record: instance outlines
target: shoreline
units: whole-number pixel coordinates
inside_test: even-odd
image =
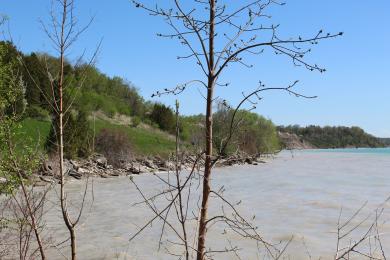
[[[168,159],[163,159],[157,156],[142,158],[136,158],[132,159],[118,167],[112,166],[104,156],[99,154],[95,154],[87,159],[71,160],[65,160],[64,162],[67,180],[70,178],[78,180],[85,179],[90,177],[105,178],[110,178],[122,176],[162,173],[171,172],[175,170],[175,165],[173,161]],[[265,154],[253,156],[245,155],[236,155],[219,159],[214,168],[223,168],[242,165],[257,165],[267,163],[269,158],[273,159],[281,153],[286,152],[294,153],[295,152],[326,152],[335,153],[339,152],[343,153],[370,154],[379,154],[390,155],[390,149],[387,154],[389,147],[381,148],[370,148],[363,147],[359,148],[329,148],[315,149],[311,148],[303,149],[284,149],[271,154]],[[35,181],[38,185],[45,183],[58,183],[58,178],[55,173],[57,168],[55,160],[47,160],[41,164],[39,171],[34,175]],[[180,165],[180,170],[186,170],[191,169],[195,161],[195,156],[186,156]],[[197,163],[202,166],[204,162],[203,158]],[[382,154],[375,151],[386,151]]]
[[[171,160],[158,157],[138,158],[133,159],[116,167],[108,163],[107,158],[99,154],[95,154],[87,159],[75,160],[64,160],[66,174],[66,178],[81,180],[91,177],[104,178],[110,178],[124,176],[163,173],[175,171],[175,163]],[[272,154],[265,154],[253,156],[245,155],[236,155],[219,159],[213,168],[223,168],[241,165],[254,165],[254,166],[267,163],[267,159],[276,157],[281,151],[279,151]],[[56,160],[47,160],[41,164],[38,172],[34,175],[37,183],[41,182],[48,183],[58,183],[58,177],[55,173],[58,166]],[[195,162],[195,156],[186,156],[180,164],[180,170],[188,170],[192,168]],[[200,158],[198,165],[202,166],[204,162],[204,158]]]

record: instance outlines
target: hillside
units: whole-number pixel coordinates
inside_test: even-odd
[[[279,139],[282,144],[283,148],[288,150],[297,149],[311,149],[315,148],[314,146],[293,133],[285,132],[280,132],[279,130],[278,135]]]
[[[166,133],[150,127],[144,126],[133,127],[131,126],[113,123],[107,120],[100,118],[96,118],[96,120],[89,119],[91,131],[95,131],[95,135],[98,136],[105,129],[117,130],[126,134],[132,146],[132,156],[151,156],[156,155],[163,156],[167,156],[174,151],[175,145],[172,137]],[[44,121],[31,118],[27,118],[22,121],[22,127],[19,129],[17,134],[20,139],[29,140],[31,146],[36,147],[42,151],[45,149],[45,143],[50,131],[51,123],[50,121]]]
[[[324,127],[316,126],[312,126],[302,127],[295,125],[293,126],[279,126],[278,128],[284,147],[291,147],[291,144],[295,144],[300,148],[306,146],[313,148],[337,148],[360,147],[384,147],[385,143],[380,139],[373,136],[367,133],[362,129],[358,127],[332,127],[328,126]]]
[[[168,156],[174,149],[174,137],[176,121],[173,109],[161,103],[146,101],[132,83],[120,77],[110,77],[91,65],[65,63],[65,81],[64,106],[72,105],[65,118],[67,123],[64,128],[66,157],[85,157],[96,151],[120,158],[124,156]],[[229,133],[233,112],[226,104],[217,102],[217,109],[214,114],[214,152],[228,155],[239,152],[250,154],[272,153],[283,148],[302,148],[367,147],[381,147],[390,144],[390,140],[386,139],[380,140],[366,133],[358,127],[325,127],[311,126],[307,127],[291,126],[276,128],[272,121],[252,112],[239,111],[236,116],[235,129],[228,145],[223,144]],[[17,71],[25,89],[17,93],[15,102],[18,108],[19,117],[23,119],[17,137],[21,140],[34,140],[31,145],[49,153],[56,151],[56,142],[55,131],[52,125],[55,120],[51,99],[57,93],[51,89],[51,85],[56,83],[56,79],[51,76],[57,74],[58,59],[43,53],[22,54],[11,42],[0,42],[3,67],[9,67],[9,75]],[[180,116],[179,131],[182,144],[202,149],[204,142],[204,115]],[[7,89],[7,77],[4,77],[1,92],[12,93],[12,88]]]
[[[383,144],[387,147],[390,147],[390,138],[379,138],[379,140],[383,143],[385,143]]]
[[[176,117],[172,108],[157,102],[146,101],[139,93],[138,89],[129,81],[117,76],[112,77],[108,76],[91,65],[81,63],[73,64],[69,61],[65,61],[63,102],[65,109],[64,149],[66,158],[85,157],[96,151],[109,154],[116,157],[123,157],[125,153],[134,156],[166,156],[174,150],[174,135],[176,131]],[[19,131],[18,138],[29,137],[37,143],[39,148],[50,154],[57,151],[56,127],[52,127],[56,121],[56,114],[52,99],[58,99],[59,94],[51,86],[56,86],[59,60],[45,53],[22,53],[10,42],[0,41],[0,50],[1,66],[5,68],[6,77],[0,80],[2,93],[13,93],[15,89],[11,80],[14,75],[22,83],[16,96],[14,102],[18,108],[15,112],[18,118],[22,118],[22,127]],[[215,143],[216,151],[226,155],[238,152],[243,152],[249,154],[268,153],[280,149],[274,124],[257,114],[242,111],[239,113],[241,122],[231,139],[231,144],[222,151],[218,147],[228,134],[229,121],[233,111],[224,110],[216,112],[214,135],[220,140]],[[180,138],[183,145],[191,144],[201,150],[204,143],[204,115],[196,116],[181,116],[179,120],[179,128]],[[10,113],[12,107],[6,108],[0,108],[1,113]]]

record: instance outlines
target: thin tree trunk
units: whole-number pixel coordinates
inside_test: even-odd
[[[67,18],[68,6],[67,0],[63,0],[63,8],[61,29],[60,60],[60,76],[58,85],[59,97],[59,155],[60,169],[61,181],[60,186],[61,192],[60,190],[61,209],[64,221],[70,235],[71,247],[71,259],[76,260],[76,238],[74,229],[74,225],[72,224],[68,214],[67,203],[66,205],[65,187],[64,164],[64,151],[63,128],[63,118],[64,114],[63,107],[63,93],[64,77],[65,41],[64,37],[66,22]]]
[[[184,208],[182,197],[182,189],[180,181],[179,156],[179,104],[177,100],[176,101],[176,134],[175,145],[176,143],[175,152],[175,165],[176,183],[178,192],[179,200],[179,205],[180,221],[182,228],[183,236],[185,251],[185,259],[188,260],[189,258],[189,250],[187,233],[186,228],[186,219],[185,215],[183,211],[183,206]]]
[[[205,244],[207,229],[206,230],[209,197],[211,189],[210,184],[211,167],[212,167],[211,161],[212,153],[213,153],[212,140],[213,135],[212,131],[213,121],[212,117],[213,111],[212,112],[213,95],[215,78],[214,73],[214,42],[215,20],[215,0],[210,0],[210,22],[209,45],[209,67],[208,84],[207,97],[206,120],[206,152],[204,176],[203,182],[203,186],[202,201],[198,235],[198,239],[197,260],[204,260],[205,252]]]

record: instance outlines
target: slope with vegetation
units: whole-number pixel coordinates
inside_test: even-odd
[[[164,104],[145,101],[134,86],[130,82],[118,77],[110,77],[88,64],[73,64],[65,62],[65,81],[68,87],[65,93],[64,103],[72,103],[72,111],[66,115],[65,134],[65,149],[67,158],[86,157],[95,152],[100,152],[109,157],[113,154],[117,157],[157,156],[166,157],[174,151],[175,114],[173,110]],[[389,144],[388,140],[375,138],[357,127],[320,127],[316,126],[300,127],[296,125],[276,128],[272,122],[255,113],[242,110],[235,112],[226,104],[220,103],[214,115],[214,140],[215,154],[226,156],[237,153],[254,154],[271,153],[283,148],[323,148],[346,147],[382,147]],[[0,45],[4,74],[0,83],[2,98],[6,96],[6,91],[13,91],[6,87],[11,79],[15,80],[15,72],[24,89],[15,94],[15,113],[19,114],[20,126],[16,131],[16,138],[29,140],[31,146],[43,152],[56,152],[56,143],[54,129],[51,123],[56,121],[53,117],[51,100],[53,93],[49,78],[59,73],[54,69],[59,60],[43,53],[22,54],[12,43],[2,41]],[[180,116],[180,137],[185,147],[193,147],[197,149],[203,149],[205,141],[204,132],[205,115],[196,115],[192,116]],[[3,105],[5,100],[0,100]]]
[[[90,64],[73,64],[65,61],[65,89],[64,98],[65,106],[72,104],[71,111],[65,115],[64,144],[66,158],[86,157],[95,152],[99,152],[109,156],[113,154],[117,157],[157,156],[166,157],[174,151],[175,116],[172,108],[160,103],[145,101],[134,86],[130,82],[118,77],[109,77]],[[19,80],[23,82],[24,90],[17,97],[17,102],[25,104],[24,109],[19,111],[22,126],[17,130],[17,136],[21,138],[28,137],[32,146],[39,148],[42,152],[55,153],[57,149],[57,143],[55,129],[52,124],[57,121],[53,112],[53,95],[57,96],[56,90],[52,88],[50,78],[56,78],[59,60],[45,53],[22,54],[12,43],[2,41],[0,45],[5,60],[13,60],[14,71],[18,71],[20,75]],[[214,116],[216,121],[214,128],[216,139],[215,146],[217,151],[226,156],[233,153],[242,152],[249,154],[269,153],[279,149],[276,130],[272,122],[256,114],[243,111],[238,112],[234,124],[234,129],[229,146],[221,150],[221,141],[228,137],[229,124],[233,110],[219,110]],[[179,126],[180,139],[185,147],[194,147],[198,149],[203,149],[204,143],[204,126],[205,118],[202,114],[195,116],[181,116]]]
[[[298,137],[301,141],[309,144],[315,148],[339,148],[362,147],[384,147],[385,145],[382,140],[371,135],[367,133],[362,129],[358,127],[341,127],[343,126],[335,127],[328,126],[322,127],[313,125],[305,127],[301,127],[297,125],[289,126],[279,126],[278,131],[282,133],[287,133],[292,134]],[[284,141],[284,146],[288,146],[288,140]]]

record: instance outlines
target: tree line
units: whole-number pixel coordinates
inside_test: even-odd
[[[309,143],[318,148],[336,148],[359,147],[383,147],[386,145],[382,140],[367,133],[362,129],[358,127],[331,126],[327,126],[323,127],[312,125],[306,127],[302,127],[298,125],[291,125],[287,126],[277,126],[278,131],[290,133],[295,134],[303,140]]]

